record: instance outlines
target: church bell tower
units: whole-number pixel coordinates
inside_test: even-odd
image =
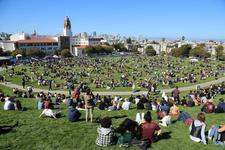
[[[67,15],[64,20],[64,27],[63,32],[63,36],[67,36],[71,37],[72,35],[71,27],[71,23]]]

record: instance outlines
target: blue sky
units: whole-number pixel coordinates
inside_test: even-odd
[[[1,31],[12,33],[23,32],[32,33],[35,28],[39,34],[55,34],[62,32],[64,16],[69,16],[72,23],[72,29],[73,33],[82,32],[91,32],[119,34],[129,36],[136,36],[141,35],[151,37],[179,37],[183,35],[188,38],[217,39],[225,39],[225,0],[0,0],[0,33]]]

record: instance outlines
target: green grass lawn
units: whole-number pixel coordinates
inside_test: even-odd
[[[67,122],[67,109],[66,105],[62,105],[62,112],[64,117],[56,120],[49,118],[38,118],[41,112],[41,111],[36,109],[36,104],[34,99],[17,98],[20,99],[24,107],[28,108],[28,110],[23,112],[13,111],[3,111],[3,103],[0,103],[0,124],[8,124],[15,123],[18,119],[19,123],[19,127],[9,133],[0,136],[0,149],[3,150],[7,149],[12,150],[42,149],[46,150],[57,149],[61,150],[73,149],[77,150],[82,149],[86,150],[99,149],[125,149],[118,146],[111,146],[106,148],[102,148],[95,145],[95,141],[97,133],[96,130],[99,124],[95,123],[86,123],[84,120],[84,112],[82,112],[81,121],[73,123]],[[153,144],[152,148],[156,150],[162,150],[166,149],[171,150],[193,150],[197,149],[210,150],[221,150],[225,148],[216,146],[211,142],[207,145],[200,144],[192,142],[189,138],[188,131],[188,127],[181,122],[177,122],[167,127],[162,127],[163,133],[167,133],[170,137],[167,139],[163,139],[158,142]],[[133,119],[138,111],[134,108],[128,111],[114,111],[110,112],[106,111],[94,110],[94,117],[100,117],[108,116],[113,117],[113,126],[116,127],[127,117]],[[220,124],[225,123],[224,114],[207,114],[206,119],[207,129],[214,124]],[[201,107],[187,108],[181,107],[180,109],[188,112],[191,116],[195,117],[199,111]],[[11,89],[0,85],[0,89],[5,93],[9,95],[12,95]],[[157,122],[155,112],[152,112],[154,121]],[[217,95],[216,100],[218,102],[219,97],[222,97]],[[134,147],[131,147],[127,149],[138,149]]]

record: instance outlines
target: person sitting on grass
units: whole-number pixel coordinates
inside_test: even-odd
[[[195,120],[193,120],[193,121],[189,128],[190,134],[190,138],[192,141],[200,143],[200,142],[204,144],[208,144],[206,142],[205,132],[206,130],[205,117],[204,113],[200,113],[197,115],[197,119]]]
[[[202,112],[209,113],[213,113],[215,109],[215,106],[212,102],[212,100],[210,100],[205,104],[204,105],[201,109]]]
[[[140,100],[137,104],[137,109],[145,109],[144,105]]]
[[[4,110],[15,110],[15,107],[13,103],[11,98],[7,96],[5,99],[4,108]]]
[[[0,102],[4,102],[5,100],[4,94],[3,91],[2,93],[0,89]]]
[[[143,122],[139,125],[138,130],[138,136],[139,136],[141,140],[146,140],[150,143],[156,142],[158,140],[158,136],[161,134],[161,130],[159,126],[156,123],[152,122],[151,112],[147,111],[144,116],[144,118]]]
[[[60,118],[61,114],[61,111],[57,112],[53,112],[53,110],[51,109],[44,109],[40,115],[39,118],[43,116],[43,115],[47,117],[50,117],[55,119]]]
[[[136,132],[136,130],[138,126],[137,122],[136,122],[132,120],[127,118],[127,119],[124,120],[115,131],[116,133],[117,139],[118,137],[117,144],[121,147],[129,147],[131,141],[134,136],[135,138]]]
[[[210,129],[208,133],[208,138],[209,140],[213,140],[214,144],[218,145],[225,146],[225,125],[217,126],[218,125],[213,125]]]
[[[52,109],[53,108],[53,104],[50,97],[46,98],[46,100],[44,102],[44,109]]]
[[[187,102],[187,107],[193,107],[197,105],[198,105],[197,99],[195,102],[194,99],[193,100],[190,96],[189,99]]]
[[[225,113],[225,103],[223,98],[220,98],[219,101],[220,101],[215,110],[215,113]]]
[[[37,102],[37,106],[38,110],[40,110],[44,108],[44,105],[43,98],[38,96],[36,98]]]
[[[102,119],[101,118],[100,124],[101,124],[97,129],[97,135],[98,133],[96,140],[96,145],[100,146],[105,147],[115,144],[115,140],[114,142],[115,137],[115,133],[113,128],[112,127],[112,123],[111,118],[107,117],[106,117]]]
[[[181,105],[183,106],[187,106],[187,101],[185,96],[183,96],[183,99],[181,101]]]
[[[158,105],[157,116],[158,119],[162,119],[163,116],[164,118],[164,114],[161,112],[169,112],[170,108],[168,102],[163,99],[162,98],[162,102],[161,100],[159,107]]]
[[[69,105],[68,112],[68,119],[70,122],[74,122],[78,121],[81,115],[81,113],[76,109],[76,105],[72,100]]]
[[[18,100],[16,100],[14,106],[15,106],[15,110],[22,111],[23,111],[27,108],[23,108],[21,102]]]
[[[169,115],[172,116],[178,116],[180,112],[179,109],[179,108],[175,103],[174,101],[173,104],[173,105],[170,109]]]
[[[125,99],[125,102],[123,102],[122,107],[123,110],[129,110],[130,108],[131,102],[128,101],[126,97]]]
[[[165,127],[167,127],[170,123],[171,125],[171,116],[167,113],[169,112],[163,112],[164,117],[160,120],[158,121],[160,122],[159,125],[161,125]]]

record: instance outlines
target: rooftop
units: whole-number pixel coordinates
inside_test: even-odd
[[[56,40],[52,39],[37,39],[33,40],[21,40],[15,41],[18,43],[53,43],[58,42]]]

